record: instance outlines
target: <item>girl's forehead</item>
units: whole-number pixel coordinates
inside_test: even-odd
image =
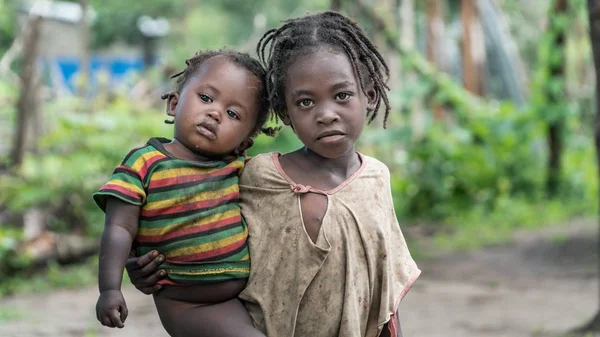
[[[289,64],[286,70],[286,83],[294,82],[301,79],[305,81],[311,79],[321,81],[328,79],[330,77],[334,77],[337,79],[343,78],[346,80],[356,80],[355,72],[351,60],[345,52],[331,48],[318,48],[313,51],[299,55]]]

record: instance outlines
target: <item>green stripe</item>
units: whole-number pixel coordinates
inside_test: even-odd
[[[218,241],[226,238],[243,232],[244,230],[243,226],[239,225],[241,226],[234,227],[227,230],[211,234],[207,236],[199,236],[186,239],[179,240],[163,245],[160,249],[160,253],[167,254],[173,250],[182,248],[199,246],[200,245]],[[221,246],[214,248],[216,249],[221,248]],[[141,242],[140,245],[144,245]]]
[[[235,203],[230,203],[211,208],[210,208],[205,211],[201,212],[196,212],[186,216],[180,216],[174,215],[174,218],[165,219],[157,220],[144,220],[140,219],[139,224],[139,228],[147,228],[151,229],[160,228],[175,224],[182,225],[188,225],[197,221],[200,221],[201,219],[210,217],[216,214],[223,213],[227,212],[231,210],[239,210],[239,204]]]
[[[219,190],[230,187],[239,183],[239,177],[234,176],[224,180],[203,183],[185,188],[153,193],[148,196],[147,201],[150,202],[165,201],[167,200],[180,198],[183,196],[189,196],[190,198],[199,193]]]
[[[222,274],[247,275],[248,271],[240,271],[235,269],[244,269],[249,270],[250,266],[250,260],[244,261],[196,264],[173,264],[165,262],[160,268],[166,271],[170,278],[182,280],[196,280],[200,274],[203,279],[208,278],[216,278],[223,277]]]
[[[129,166],[127,167],[132,167],[135,162],[143,155],[147,153],[152,152],[156,150],[153,146],[149,145],[146,146],[136,150],[131,151],[122,163],[122,165]],[[164,156],[165,155],[161,154],[160,155],[164,157]]]

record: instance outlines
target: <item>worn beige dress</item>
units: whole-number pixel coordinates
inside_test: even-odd
[[[384,324],[388,322],[395,312],[399,303],[420,273],[409,252],[394,212],[390,184],[390,172],[384,164],[373,158],[361,154],[362,164],[360,169],[343,184],[331,191],[317,191],[309,187],[295,184],[281,169],[277,153],[261,154],[249,161],[240,180],[242,212],[249,227],[249,246],[251,257],[251,272],[247,287],[239,296],[244,301],[256,326],[271,337],[331,337],[378,336]],[[300,206],[300,195],[310,191],[326,194],[329,204],[316,243],[312,242],[304,228]],[[390,325],[395,328],[395,320],[391,320]]]

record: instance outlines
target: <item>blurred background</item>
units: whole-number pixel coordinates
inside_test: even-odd
[[[165,103],[159,97],[174,87],[169,76],[183,69],[185,59],[202,49],[227,47],[255,54],[255,45],[266,30],[278,26],[283,19],[331,9],[343,12],[359,22],[386,57],[391,70],[390,80],[392,112],[385,131],[379,118],[367,128],[360,140],[359,151],[382,160],[390,167],[396,212],[413,254],[424,273],[400,306],[404,336],[562,336],[568,333],[591,336],[600,331],[598,265],[598,175],[594,137],[596,106],[596,81],[593,50],[600,35],[590,30],[590,21],[600,19],[600,0],[565,0],[148,0],[133,2],[110,0],[50,1],[0,0],[0,336],[165,336],[151,300],[123,281],[130,314],[124,330],[111,330],[100,325],[95,317],[97,254],[104,216],[90,198],[128,151],[153,136],[172,137],[172,126],[165,124]],[[275,138],[260,136],[250,153],[293,150],[301,144],[287,127]]]

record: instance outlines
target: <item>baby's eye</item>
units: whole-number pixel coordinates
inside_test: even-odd
[[[230,118],[239,120],[240,118],[239,116],[235,111],[231,110],[226,110],[227,114]]]
[[[299,106],[304,108],[312,106],[315,103],[310,99],[303,99],[297,102],[298,107]]]
[[[207,103],[212,103],[213,101],[213,99],[209,96],[205,94],[199,94],[200,99],[204,102]]]
[[[336,95],[336,99],[341,101],[345,101],[349,99],[351,96],[351,94],[346,92],[341,92]]]

